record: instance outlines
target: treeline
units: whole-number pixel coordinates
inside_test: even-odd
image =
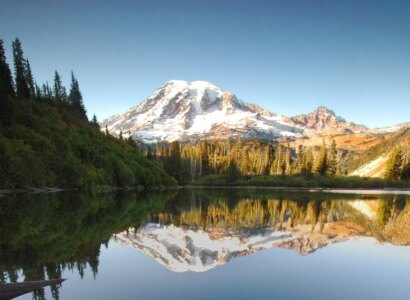
[[[95,114],[91,121],[88,120],[79,83],[72,71],[71,76],[71,83],[68,93],[62,82],[60,74],[56,71],[54,75],[54,82],[51,87],[47,82],[39,86],[34,79],[29,61],[24,55],[20,41],[16,39],[12,44],[13,52],[14,78],[7,62],[2,40],[0,40],[0,188],[17,188],[50,186],[57,187],[94,188],[104,185],[121,187],[130,186],[151,186],[175,184],[174,180],[167,176],[160,163],[147,159],[136,147],[112,136],[107,136],[101,132]]]
[[[410,211],[408,209],[410,202],[404,195],[384,195],[379,197],[374,220],[354,210],[347,200],[357,200],[356,196],[337,194],[320,194],[313,195],[308,193],[294,192],[283,192],[260,190],[230,190],[220,189],[218,190],[180,190],[179,202],[173,201],[167,203],[166,209],[152,216],[152,221],[164,224],[172,224],[176,226],[187,226],[193,229],[212,230],[217,228],[232,230],[274,228],[278,230],[284,230],[301,225],[311,224],[313,229],[317,229],[322,232],[326,224],[340,224],[342,229],[343,224],[356,224],[356,229],[362,227],[361,232],[365,235],[371,235],[382,241],[387,241],[392,237],[385,236],[383,231],[388,223],[393,226],[401,226],[396,223],[404,213],[407,217]],[[409,238],[410,228],[399,232],[395,242],[399,244],[409,244]],[[400,243],[396,240],[400,235]]]
[[[335,141],[331,141],[330,147],[327,146],[324,139],[321,147],[306,147],[299,145],[296,150],[292,149],[289,144],[285,145],[260,141],[244,141],[240,139],[234,141],[202,141],[182,144],[177,141],[169,143],[158,143],[153,150],[149,148],[146,152],[147,156],[152,157],[163,162],[167,173],[178,179],[179,183],[186,183],[208,175],[226,175],[233,181],[258,175],[282,175],[299,174],[308,175],[312,174],[334,176],[340,172],[338,162],[338,153]]]
[[[51,88],[47,81],[40,87],[34,79],[29,61],[24,55],[21,43],[18,38],[12,44],[14,68],[14,81],[9,66],[6,60],[3,40],[0,40],[0,98],[1,124],[5,126],[9,125],[15,122],[16,113],[15,100],[17,99],[34,100],[42,103],[46,103],[57,108],[63,113],[64,120],[71,124],[84,125],[89,123],[78,81],[72,71],[71,74],[71,83],[69,93],[66,89],[62,82],[62,78],[56,70],[54,76],[54,82]],[[93,121],[94,125],[98,126],[95,115]]]

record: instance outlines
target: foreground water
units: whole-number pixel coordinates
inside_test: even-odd
[[[0,275],[3,282],[60,278],[68,279],[60,286],[53,286],[24,295],[18,299],[248,299],[409,299],[410,295],[410,224],[410,197],[403,195],[361,195],[253,190],[181,190],[157,194],[139,194],[131,193],[90,195],[69,193],[15,196],[0,198]]]

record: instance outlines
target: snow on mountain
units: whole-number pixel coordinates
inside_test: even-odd
[[[233,94],[223,90],[208,81],[196,81],[190,82],[179,80],[173,80],[167,82],[153,93],[149,98],[121,115],[116,115],[104,120],[101,124],[102,129],[108,128],[111,133],[118,135],[121,130],[125,136],[131,135],[147,142],[154,142],[162,140],[170,141],[178,139],[203,138],[217,138],[236,137],[240,136],[244,138],[274,138],[282,136],[296,136],[301,134],[303,130],[293,125],[288,118],[268,112],[256,105],[242,102]]]
[[[132,136],[147,143],[161,141],[186,140],[202,138],[215,139],[221,139],[241,137],[245,139],[259,138],[272,139],[283,137],[306,137],[326,135],[335,135],[369,133],[384,133],[396,131],[407,124],[403,124],[393,127],[369,130],[366,126],[347,121],[328,108],[321,106],[311,113],[298,115],[290,118],[270,112],[254,104],[240,101],[233,93],[226,91],[207,81],[195,81],[171,80],[156,90],[149,98],[122,114],[115,115],[102,121],[100,125],[103,131],[107,127],[111,134],[118,135],[122,131],[124,137]]]

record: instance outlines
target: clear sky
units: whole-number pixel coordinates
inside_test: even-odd
[[[16,37],[20,38],[25,54],[29,59],[36,79],[41,84],[47,80],[52,83],[54,69],[58,69],[68,87],[72,68],[79,81],[89,115],[96,113],[99,120],[114,114],[122,112],[146,98],[159,86],[170,79],[195,80],[207,80],[237,95],[240,99],[256,103],[273,112],[288,115],[310,112],[321,104],[327,106],[346,119],[372,127],[392,125],[401,122],[410,121],[410,1],[389,0],[383,1],[329,1],[289,0],[283,1],[197,0],[177,1],[114,1],[0,0],[0,39],[4,39],[9,62],[11,62],[11,42]]]

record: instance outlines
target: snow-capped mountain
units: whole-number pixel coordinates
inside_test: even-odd
[[[337,116],[331,111],[323,107],[318,108],[315,112],[290,118],[270,112],[256,105],[240,101],[233,93],[226,91],[207,81],[196,81],[190,82],[179,80],[173,80],[167,82],[153,93],[150,97],[138,105],[130,109],[123,114],[116,115],[104,120],[100,125],[104,131],[106,127],[111,134],[118,135],[122,130],[124,137],[131,135],[146,142],[181,140],[201,138],[218,139],[241,137],[246,139],[257,138],[300,137],[306,131],[312,131],[317,132],[332,129],[350,130],[352,132],[361,132],[367,128],[348,122]]]

